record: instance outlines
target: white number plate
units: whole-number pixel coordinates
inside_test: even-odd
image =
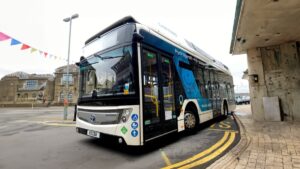
[[[88,135],[92,137],[100,138],[100,133],[96,131],[90,130],[87,131],[87,135]]]

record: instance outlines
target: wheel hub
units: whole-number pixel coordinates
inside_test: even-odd
[[[196,123],[196,119],[194,115],[195,114],[187,113],[186,112],[184,119],[185,127],[189,129],[193,129],[195,127]]]

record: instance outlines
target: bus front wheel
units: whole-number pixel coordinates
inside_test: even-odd
[[[196,127],[196,123],[197,121],[195,116],[193,112],[189,111],[186,111],[184,117],[184,121],[185,129],[189,131],[194,130]]]

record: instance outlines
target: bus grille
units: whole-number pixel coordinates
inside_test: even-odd
[[[114,124],[118,124],[120,119],[120,116],[123,110],[98,110],[82,109],[78,109],[77,115],[79,119],[92,124],[97,125],[103,125]]]

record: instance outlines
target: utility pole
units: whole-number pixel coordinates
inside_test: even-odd
[[[68,50],[67,67],[67,72],[66,77],[67,75],[66,90],[66,94],[64,96],[64,120],[67,120],[68,112],[68,107],[69,103],[68,99],[69,93],[69,79],[70,81],[69,72],[69,66],[70,52],[71,36],[72,20],[77,18],[80,16],[77,14],[75,14],[70,17],[63,19],[64,22],[69,22],[69,33]]]

